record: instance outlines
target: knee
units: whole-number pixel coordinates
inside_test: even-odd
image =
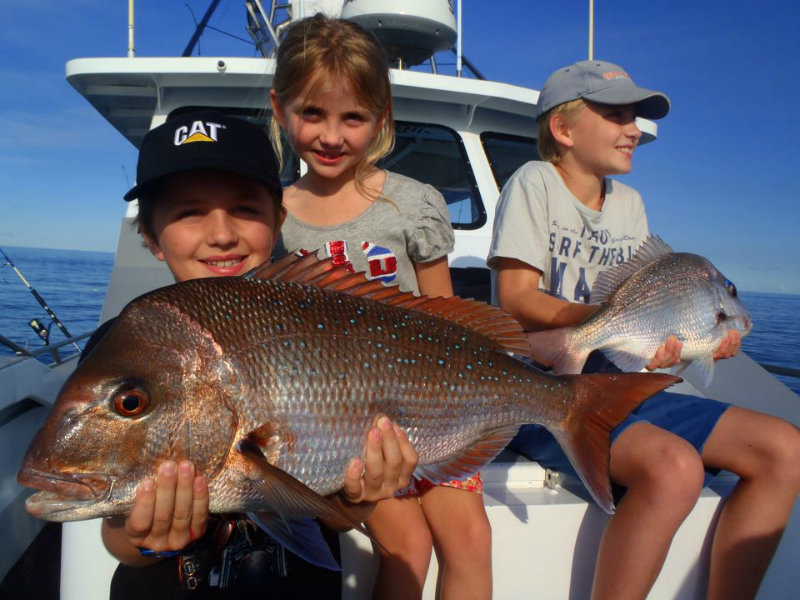
[[[758,459],[755,463],[755,473],[746,474],[742,476],[753,478],[760,476],[767,478],[773,483],[784,483],[800,489],[800,430],[789,422],[777,420],[769,426],[769,431],[765,432],[763,446],[758,453]]]
[[[430,531],[426,528],[415,528],[411,530],[407,530],[401,535],[395,536],[387,540],[380,541],[385,550],[380,552],[381,556],[381,565],[386,566],[390,564],[401,565],[405,568],[411,569],[414,573],[427,573],[432,555],[433,543]]]
[[[492,537],[491,526],[485,512],[479,513],[461,523],[455,535],[446,544],[440,544],[444,553],[444,558],[448,562],[455,560],[461,563],[468,562],[480,563],[491,558],[491,541]]]
[[[643,457],[646,462],[642,467],[640,474],[631,488],[637,487],[648,496],[651,502],[660,506],[667,510],[673,510],[687,515],[696,503],[703,486],[705,474],[702,460],[694,448],[684,440],[662,445],[654,455]]]

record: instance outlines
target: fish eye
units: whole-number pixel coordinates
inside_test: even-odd
[[[115,393],[112,400],[112,404],[118,415],[125,417],[132,417],[137,416],[146,410],[149,405],[150,401],[148,393],[142,388],[138,386],[124,386]]]
[[[736,287],[731,281],[726,279],[725,282],[725,286],[733,298],[737,297],[737,291]]]

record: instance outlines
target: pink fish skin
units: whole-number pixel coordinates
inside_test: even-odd
[[[416,475],[436,481],[469,476],[495,457],[523,423],[542,423],[554,433],[600,505],[613,511],[608,471],[610,431],[644,399],[680,380],[674,376],[642,374],[555,377],[541,372],[510,355],[527,352],[527,340],[516,321],[499,309],[470,300],[417,298],[312,258],[290,258],[241,278],[213,278],[189,281],[150,292],[129,303],[105,336],[65,383],[51,414],[29,448],[19,474],[20,484],[43,490],[29,499],[26,509],[41,518],[60,522],[129,513],[138,481],[156,475],[158,464],[167,459],[191,459],[209,482],[211,512],[218,513],[258,511],[293,517],[333,514],[322,497],[341,489],[349,459],[364,454],[366,434],[376,415],[385,414],[404,428],[421,457]]]

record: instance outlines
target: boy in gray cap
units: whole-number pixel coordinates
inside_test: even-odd
[[[588,304],[595,279],[602,270],[627,261],[650,233],[641,196],[633,189],[606,176],[630,173],[632,155],[642,136],[634,118],[658,119],[667,115],[671,104],[664,94],[636,86],[622,67],[602,61],[583,61],[556,71],[544,84],[537,108],[539,152],[544,162],[527,162],[506,183],[497,207],[488,265],[496,271],[495,292],[499,304],[518,318],[528,331],[578,325],[598,308]],[[779,419],[709,399],[662,392],[645,403],[613,431],[610,470],[612,482],[626,489],[604,533],[598,555],[593,586],[593,598],[645,598],[657,578],[676,531],[696,503],[705,481],[724,468],[741,477],[721,512],[713,543],[708,598],[754,598],[787,522],[800,487],[800,430]],[[512,443],[513,448],[548,467],[570,472],[569,463],[549,433],[536,426],[525,426]],[[679,362],[681,344],[674,337],[658,350],[647,369],[671,367]],[[715,360],[736,355],[741,342],[738,333],[732,331],[715,353]],[[612,370],[614,366],[594,355],[583,370]]]

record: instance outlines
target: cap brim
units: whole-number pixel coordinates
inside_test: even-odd
[[[207,161],[199,160],[194,160],[183,166],[175,166],[168,172],[157,175],[142,184],[138,184],[129,190],[123,197],[124,201],[129,202],[137,199],[165,180],[168,176],[195,170],[212,170],[232,172],[254,180],[261,183],[271,191],[281,189],[281,181],[263,177],[263,170],[256,171],[242,167],[239,163],[227,164],[218,158],[211,158]]]
[[[625,105],[632,104],[636,105],[636,115],[648,119],[659,119],[665,117],[670,111],[670,102],[666,94],[638,87],[611,87],[582,96],[585,100],[610,105]]]

